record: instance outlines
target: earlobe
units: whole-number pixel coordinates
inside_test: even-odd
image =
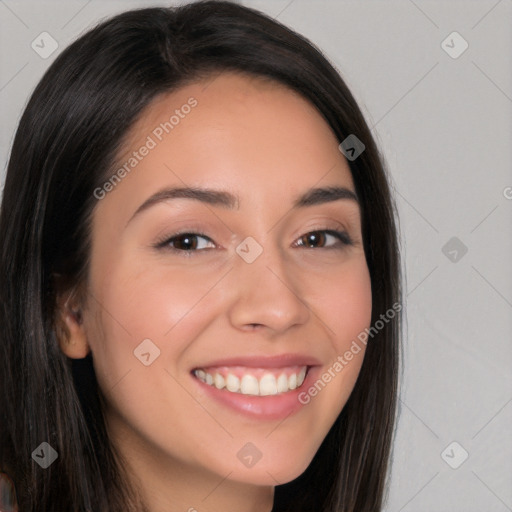
[[[61,351],[68,357],[74,359],[81,359],[87,356],[90,350],[87,340],[83,318],[83,313],[81,307],[72,301],[73,297],[73,291],[64,302],[61,299],[57,301],[57,311],[55,325],[55,330]]]

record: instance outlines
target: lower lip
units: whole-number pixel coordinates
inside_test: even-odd
[[[299,394],[305,391],[315,380],[315,376],[319,367],[310,367],[303,383],[300,387],[290,391],[274,395],[261,396],[247,395],[231,392],[225,389],[220,390],[213,386],[208,385],[192,375],[191,376],[203,392],[209,397],[237,412],[242,413],[256,419],[267,420],[276,420],[283,419],[297,412],[304,406],[299,400]]]

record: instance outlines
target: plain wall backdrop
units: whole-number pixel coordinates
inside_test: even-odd
[[[241,2],[266,12],[306,36],[322,50],[341,73],[360,104],[386,158],[399,210],[406,290],[404,307],[407,317],[400,409],[386,512],[504,512],[512,510],[512,335],[512,0],[448,1],[414,0],[371,1],[264,0]],[[122,11],[143,6],[174,5],[178,2],[74,0],[70,1],[0,0],[0,102],[2,117],[0,136],[0,184],[4,179],[9,152],[19,118],[33,88],[58,53],[83,32],[102,19]]]

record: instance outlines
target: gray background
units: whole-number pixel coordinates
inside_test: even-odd
[[[242,2],[264,11],[310,38],[322,49],[341,72],[362,107],[387,160],[399,209],[406,284],[408,328],[404,354],[405,367],[401,388],[401,412],[397,430],[387,512],[503,512],[512,510],[512,437],[510,433],[512,414],[512,282],[511,275],[512,193],[511,152],[512,119],[512,1],[358,1],[269,0]],[[172,2],[112,1],[28,1],[0,0],[1,45],[0,66],[0,102],[3,121],[0,134],[1,182],[18,119],[31,92],[50,62],[66,45],[100,19],[123,10],[144,5],[168,5]],[[42,59],[30,46],[43,30],[49,32],[60,46],[48,59]],[[443,48],[453,52],[462,48],[461,41],[448,36],[456,30],[470,46],[457,58],[452,58]],[[470,455],[461,465],[465,451]]]

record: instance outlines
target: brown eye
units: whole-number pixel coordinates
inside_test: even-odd
[[[184,255],[191,254],[195,252],[199,252],[204,249],[214,248],[215,245],[210,238],[203,234],[190,232],[186,232],[182,233],[179,233],[165,239],[155,245],[156,248],[169,250],[177,253],[181,253]]]
[[[197,240],[197,235],[191,234],[182,234],[173,238],[172,242],[175,249],[182,250],[196,250],[198,245]]]
[[[325,230],[319,230],[310,232],[305,234],[299,238],[298,245],[307,248],[319,248],[334,249],[353,244],[352,240],[346,232],[327,229]],[[329,238],[334,238],[334,243],[327,244]]]
[[[309,247],[316,247],[319,243],[323,246],[326,236],[322,231],[317,231],[309,233],[302,236],[300,240],[302,241],[302,245]]]

